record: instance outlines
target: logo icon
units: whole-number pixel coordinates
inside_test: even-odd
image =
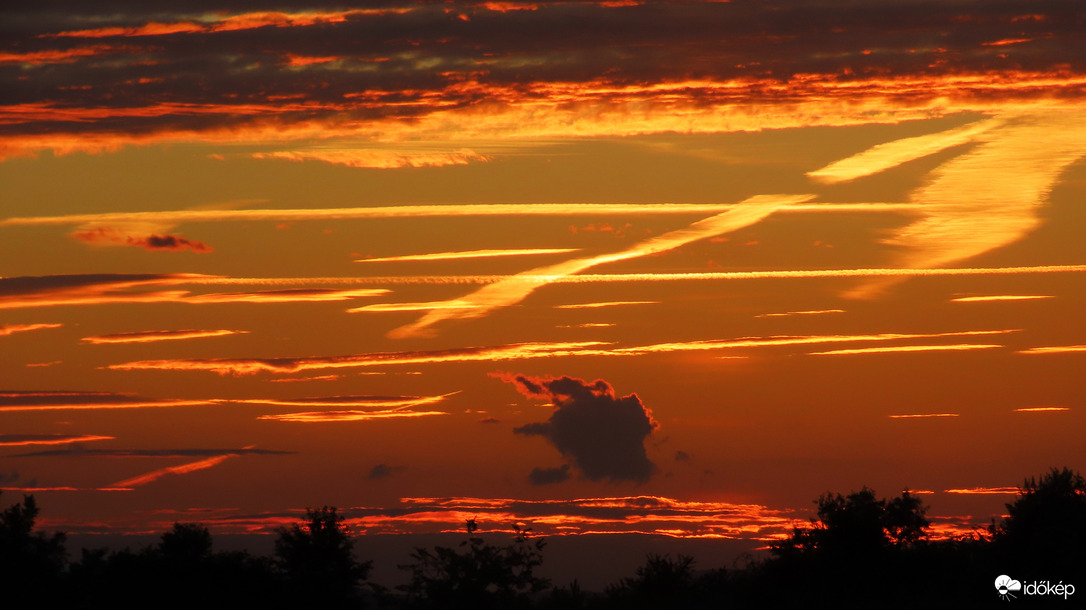
[[[1006,601],[1016,597],[1012,592],[1022,591],[1022,585],[1020,581],[1014,580],[1006,575],[1001,575],[995,579],[995,586],[1000,598]]]

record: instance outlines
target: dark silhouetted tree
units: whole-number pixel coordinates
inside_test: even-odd
[[[418,548],[411,556],[415,563],[401,566],[412,573],[410,584],[402,588],[408,592],[410,603],[425,607],[457,609],[519,608],[530,606],[531,596],[549,587],[549,580],[536,576],[535,571],[542,563],[542,551],[545,545],[544,539],[529,540],[529,529],[514,525],[515,536],[511,544],[505,546],[487,545],[483,539],[475,535],[478,527],[474,519],[465,522],[469,538],[460,544],[461,550],[437,546],[433,550]]]
[[[6,584],[0,594],[8,601],[43,603],[57,594],[66,559],[65,534],[57,532],[50,536],[33,530],[40,511],[32,494],[26,495],[22,502],[15,504],[0,512],[0,576]]]
[[[1086,481],[1081,474],[1066,468],[1060,469],[1054,468],[1039,479],[1031,477],[1025,480],[1014,502],[1006,505],[1008,514],[1001,524],[992,528],[994,539],[1006,569],[1028,569],[1038,577],[1051,578],[1067,573],[1079,576],[1086,571]]]
[[[906,491],[900,496],[892,499],[877,499],[873,490],[865,487],[846,496],[828,493],[818,499],[818,520],[812,520],[813,528],[795,528],[792,537],[771,546],[775,555],[784,556],[808,552],[817,552],[855,557],[872,554],[889,547],[900,547],[913,544],[924,538],[930,523],[925,516],[926,509],[917,497]]]
[[[209,558],[212,553],[212,537],[209,530],[200,524],[190,523],[175,523],[172,529],[162,535],[158,550],[163,557],[176,562],[195,563]]]
[[[608,596],[612,601],[623,607],[638,608],[665,608],[669,607],[682,608],[690,607],[696,603],[694,557],[681,555],[674,559],[667,555],[649,554],[644,565],[637,568],[634,578],[624,578],[616,585],[609,587],[607,591]]]
[[[323,607],[338,606],[350,603],[357,597],[359,585],[367,576],[371,567],[370,562],[358,562],[353,555],[353,539],[334,507],[326,506],[320,509],[307,509],[305,521],[300,525],[279,529],[275,547],[277,563],[293,596],[309,607]]]
[[[786,607],[819,599],[821,604],[848,607],[899,607],[890,603],[911,594],[889,596],[889,592],[895,590],[916,563],[914,555],[925,537],[929,523],[925,516],[926,509],[918,498],[906,491],[899,498],[878,499],[874,491],[866,487],[845,496],[834,493],[823,494],[818,501],[817,520],[812,520],[811,528],[795,528],[791,537],[771,545],[771,553],[777,558],[760,566],[757,582],[778,584],[764,587],[762,591],[748,590],[748,599],[773,606]],[[847,579],[847,587],[840,584]]]

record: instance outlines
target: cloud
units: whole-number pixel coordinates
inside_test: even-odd
[[[260,404],[276,406],[345,407],[384,409],[392,408],[397,409],[437,403],[457,392],[447,394],[428,396],[388,396],[358,395],[298,398],[292,399],[241,399],[223,400],[223,402],[231,402],[251,404]]]
[[[109,487],[116,488],[133,488],[147,484],[168,475],[181,475],[213,467],[231,458],[238,457],[237,453],[219,455],[188,463],[164,468],[153,471],[114,483]]]
[[[263,420],[302,423],[323,423],[350,422],[386,419],[415,418],[431,416],[446,415],[446,412],[436,411],[384,410],[378,411],[344,410],[329,410],[327,411],[318,411],[262,415],[256,419]]]
[[[531,423],[513,429],[516,434],[544,437],[587,478],[594,481],[647,481],[657,468],[647,457],[644,442],[658,426],[651,413],[634,393],[617,399],[612,387],[602,379],[589,383],[571,377],[551,378],[534,378],[521,375],[499,377],[504,381],[514,384],[521,393],[531,398],[551,400],[555,410],[547,422]]]
[[[426,405],[435,404],[456,393],[431,396],[339,396],[284,399],[238,399],[222,402],[229,402],[278,406],[334,407],[326,410],[261,415],[257,419],[263,420],[306,423],[362,421],[377,419],[424,417],[447,414],[440,411],[417,411],[412,408]]]
[[[40,323],[36,324],[22,324],[0,325],[0,336],[10,335],[19,332],[24,332],[42,329],[57,328],[62,326],[62,324],[50,323]]]
[[[64,275],[0,278],[0,309],[7,308],[35,307],[59,305],[134,302],[163,302],[177,300],[186,293],[182,291],[162,291],[130,292],[131,289],[174,285],[199,277],[187,274],[88,274],[84,275]]]
[[[674,458],[677,461],[691,461],[691,456],[687,452],[679,450],[680,451],[676,451]]]
[[[112,334],[84,337],[83,341],[94,344],[131,343],[138,343],[211,337],[238,334],[245,334],[249,331],[221,330],[161,330],[159,331],[144,331]]]
[[[140,247],[150,251],[176,251],[189,250],[200,253],[208,253],[214,249],[202,242],[188,239],[180,236],[167,234],[133,235],[118,229],[98,227],[97,228],[73,232],[72,237],[85,243],[100,245],[119,245]]]
[[[936,418],[946,418],[959,417],[961,414],[953,413],[925,413],[923,414],[905,414],[889,415],[888,417],[892,419],[913,419]]]
[[[83,225],[134,224],[159,226],[182,223],[259,221],[288,222],[311,220],[334,220],[388,218],[456,217],[525,215],[529,216],[588,215],[595,216],[603,214],[638,215],[718,214],[736,207],[734,203],[712,204],[589,204],[539,203],[535,204],[461,204],[386,206],[334,208],[205,210],[143,211],[78,214],[55,216],[10,217],[0,221],[0,226]],[[883,211],[901,208],[898,204],[798,204],[782,206],[782,210],[799,211],[819,210],[866,211]]]
[[[975,302],[1004,301],[1037,300],[1055,298],[1051,295],[988,295],[986,296],[958,297],[950,300],[950,302],[960,302],[958,303]]]
[[[548,249],[514,249],[494,250],[496,249],[421,254],[374,258],[360,259],[355,262],[389,262],[410,261],[455,260],[462,259],[536,255],[577,252],[577,249],[565,248],[550,248]]]
[[[964,495],[1009,495],[1019,493],[1019,488],[1015,487],[1006,486],[1004,487],[982,487],[964,488],[946,489],[945,493]]]
[[[390,477],[393,473],[393,468],[383,463],[374,466],[370,471],[367,478],[371,480],[375,480]]]
[[[564,482],[570,478],[570,466],[566,464],[560,467],[554,468],[533,468],[528,478],[531,484],[539,486],[548,485]]]
[[[244,375],[264,372],[282,375],[311,370],[369,367],[430,363],[517,360],[564,356],[640,356],[644,354],[835,343],[892,341],[908,339],[1008,334],[1017,330],[983,330],[920,334],[886,333],[867,335],[831,335],[752,337],[733,339],[675,342],[616,348],[613,343],[595,341],[550,343],[520,343],[495,346],[458,348],[445,350],[382,352],[337,356],[293,358],[235,358],[146,360],[107,365],[112,370],[194,370],[213,372],[223,375]]]
[[[198,284],[210,280],[211,276],[192,274],[132,274],[128,275],[66,275],[31,277],[0,278],[0,309],[12,308],[113,303],[145,303],[168,302],[195,304],[317,302],[339,301],[388,294],[388,289],[372,288],[331,289],[302,288],[247,292],[193,294],[187,290],[137,290],[162,286],[175,286],[181,284]]]
[[[65,449],[49,450],[18,454],[10,457],[93,457],[116,458],[169,458],[214,457],[228,455],[286,455],[296,453],[289,451],[268,450],[249,447],[237,449],[86,449],[76,444]]]
[[[882,353],[931,352],[936,351],[965,351],[1002,348],[1002,345],[988,344],[953,344],[951,345],[915,345],[844,349],[810,353],[810,355],[848,355]]]
[[[940,152],[948,148],[973,142],[977,136],[1003,125],[1005,121],[1001,119],[991,119],[972,123],[956,128],[937,133],[902,139],[877,145],[861,153],[833,163],[818,170],[808,172],[808,176],[817,181],[832,184],[857,179],[892,168],[904,163]]]
[[[492,361],[549,357],[575,354],[578,350],[602,344],[598,342],[569,342],[565,343],[523,343],[486,347],[468,347],[443,350],[392,352],[383,352],[342,356],[297,358],[237,359],[228,358],[212,359],[186,359],[138,361],[111,365],[107,368],[117,370],[202,370],[225,374],[243,375],[264,372],[279,374],[291,374],[307,370],[363,367],[445,362]]]
[[[590,257],[570,260],[545,267],[536,268],[484,287],[453,301],[459,305],[468,304],[472,307],[441,308],[433,309],[415,322],[391,331],[388,336],[402,338],[428,334],[430,327],[445,320],[479,318],[496,309],[519,303],[538,288],[552,282],[558,278],[574,275],[598,265],[637,258],[668,251],[693,242],[743,228],[758,223],[783,205],[803,203],[813,197],[809,195],[759,195],[750,198],[719,214],[697,221],[682,229],[674,230],[639,242],[622,251]]]
[[[1032,355],[1037,354],[1079,353],[1086,352],[1086,345],[1068,345],[1066,346],[1050,346],[1036,347],[1018,351],[1019,354],[1028,354]]]
[[[1072,410],[1068,407],[1033,407],[1031,408],[1017,408],[1012,411],[1016,412],[1063,412]]]
[[[815,315],[820,315],[834,313],[845,313],[845,310],[837,309],[829,309],[825,310],[813,310],[795,311],[760,314],[753,317],[759,318],[772,317],[779,317]]]
[[[919,155],[936,152],[950,145],[972,142],[976,145],[931,170],[925,184],[910,193],[909,200],[928,209],[922,218],[894,232],[886,242],[899,247],[898,266],[909,268],[947,266],[1018,241],[1041,224],[1040,211],[1061,174],[1086,154],[1086,111],[1069,110],[1055,115],[1037,111],[1007,112],[1005,118],[989,120],[938,134],[884,144],[812,173],[817,177],[837,176],[831,180],[849,180],[905,162]],[[845,294],[854,297],[874,297],[892,282],[880,281],[865,284]]]
[[[105,440],[112,440],[116,437],[108,436],[94,435],[53,434],[0,434],[0,446],[54,445],[61,444],[89,442]]]
[[[157,10],[131,3],[48,2],[20,8],[20,17],[5,27],[4,65],[10,75],[30,73],[31,79],[9,78],[0,154],[116,150],[119,146],[181,141],[246,142],[282,147],[282,141],[366,136],[376,144],[402,143],[406,155],[456,136],[528,139],[659,132],[726,131],[928,118],[961,110],[986,110],[1005,103],[1072,103],[1083,95],[1082,53],[1066,1],[1039,4],[1022,0],[980,6],[896,0],[839,11],[811,2],[469,2],[450,4],[393,0],[374,9],[254,11],[249,3],[186,2]],[[343,147],[325,140],[324,147],[336,152]]]
[[[660,301],[607,301],[603,302],[597,302],[572,304],[556,305],[555,309],[568,309],[591,308],[596,308],[617,306],[651,304],[658,304]]]
[[[502,282],[515,278],[527,284],[571,284],[655,282],[737,281],[771,279],[856,278],[899,278],[1076,273],[1086,272],[1086,265],[1038,265],[1034,266],[937,268],[887,268],[811,269],[716,272],[583,274],[561,276],[526,273],[512,275],[408,275],[390,276],[287,278],[242,278],[204,277],[185,282],[196,285],[261,284],[272,285],[307,284],[381,285],[410,284],[443,285],[490,284]],[[411,311],[444,308],[470,308],[470,302],[453,299],[423,303],[381,303],[383,310],[390,311],[398,307]]]
[[[212,402],[205,400],[159,399],[145,398],[133,395],[108,392],[50,391],[0,391],[0,412],[67,410],[131,409],[142,408],[167,408],[208,405]]]
[[[485,162],[490,160],[489,156],[480,154],[470,149],[461,149],[453,151],[429,151],[357,149],[332,149],[322,148],[313,150],[298,150],[263,153],[254,153],[253,157],[259,159],[275,159],[291,161],[317,161],[357,168],[386,169],[409,167],[436,167],[464,165],[474,162]]]

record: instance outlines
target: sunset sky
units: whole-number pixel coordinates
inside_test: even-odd
[[[524,522],[546,535],[619,533],[744,540],[754,549],[810,517],[818,494],[870,486],[882,496],[920,492],[940,536],[991,523],[1024,477],[1086,464],[1083,369],[1086,352],[1086,163],[1086,16],[1079,1],[829,0],[440,2],[429,0],[345,3],[180,0],[173,3],[38,1],[0,10],[0,504],[36,494],[44,527],[85,534],[161,532],[175,521],[202,521],[216,533],[272,532],[309,506],[336,505],[358,534],[456,531],[471,516],[489,531]]]

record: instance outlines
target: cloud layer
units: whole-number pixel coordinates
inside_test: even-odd
[[[257,13],[249,3],[173,3],[165,10],[130,1],[91,4],[60,0],[5,10],[19,17],[4,20],[0,75],[9,84],[2,96],[0,155],[32,154],[37,151],[114,150],[124,145],[189,140],[275,144],[286,148],[260,153],[266,158],[311,159],[365,167],[390,167],[485,161],[486,157],[457,143],[438,148],[413,144],[400,151],[383,149],[390,142],[440,142],[454,132],[468,138],[615,135],[668,131],[711,131],[900,119],[892,109],[917,118],[953,108],[983,108],[1010,100],[1023,104],[1044,98],[1057,104],[1081,97],[1085,84],[1076,5],[1072,0],[966,4],[927,0],[889,0],[876,5],[850,4],[847,11],[823,2],[619,2],[445,3],[392,0],[376,8],[331,8],[300,0]],[[306,142],[339,136],[355,145]]]

